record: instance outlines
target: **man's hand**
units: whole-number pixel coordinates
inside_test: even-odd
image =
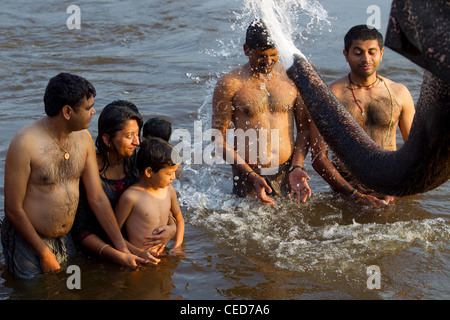
[[[252,181],[255,192],[257,196],[263,203],[264,204],[271,205],[275,205],[275,201],[266,194],[268,193],[272,193],[272,190],[264,178],[255,173],[254,172],[251,176]]]
[[[376,208],[381,208],[379,207],[385,206],[389,204],[387,201],[383,200],[371,195],[366,194],[362,194],[358,192],[355,192],[357,193],[353,196],[352,196],[356,201],[358,203],[362,205],[369,206]]]
[[[51,249],[47,249],[40,258],[40,266],[43,273],[46,273],[58,270],[60,269],[60,266],[56,259],[56,256],[49,250]]]
[[[310,180],[310,178],[305,171],[299,168],[296,168],[289,173],[289,180],[291,189],[291,193],[289,194],[288,199],[291,199],[294,194],[298,195],[297,196],[297,204],[300,204],[300,202],[305,203],[307,199],[311,197],[311,190],[308,184],[307,180]]]

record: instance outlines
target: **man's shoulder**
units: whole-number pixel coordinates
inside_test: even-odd
[[[87,139],[92,140],[92,137],[88,129],[81,129],[83,130],[73,131],[71,134],[74,136],[80,137],[82,139]]]
[[[382,77],[384,82],[395,100],[404,110],[408,110],[413,111],[414,109],[414,102],[411,94],[408,88],[404,84],[397,82],[395,82],[391,80],[384,77]]]
[[[346,76],[342,76],[342,77],[332,82],[329,86],[330,89],[335,95],[340,93],[344,91],[344,90],[348,85],[348,77]]]
[[[234,82],[237,81],[241,80],[250,76],[248,71],[247,69],[247,65],[242,65],[229,71],[219,78],[219,82],[224,83]]]
[[[382,78],[388,86],[396,90],[394,91],[396,92],[405,93],[409,93],[409,91],[407,87],[403,84],[399,82],[396,82],[383,76]]]
[[[39,139],[39,138],[42,134],[41,129],[39,125],[40,120],[37,120],[23,127],[16,132],[13,137],[11,141],[11,145],[20,144],[28,144],[32,145],[36,143],[34,142]]]
[[[75,131],[70,134],[71,139],[75,140],[80,146],[85,147],[89,147],[93,145],[93,141],[92,136],[88,130],[86,129],[82,129],[84,130]]]

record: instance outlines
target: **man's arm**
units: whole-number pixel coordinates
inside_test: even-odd
[[[410,93],[408,89],[404,85],[400,85],[402,86],[401,95],[402,106],[402,110],[399,121],[399,126],[402,136],[403,140],[406,141],[409,135],[411,127],[415,113],[415,109],[414,102]]]
[[[216,141],[218,144],[218,148],[222,148],[222,153],[224,160],[228,162],[231,166],[238,169],[239,171],[248,176],[248,178],[253,184],[256,193],[263,203],[272,205],[275,204],[274,200],[267,196],[267,192],[271,194],[272,190],[264,179],[254,172],[252,168],[246,162],[226,141],[226,130],[230,128],[232,121],[233,110],[232,99],[234,95],[236,85],[235,81],[223,78],[218,81],[214,91],[212,106],[212,128],[219,130],[222,137],[221,141]]]
[[[232,100],[235,90],[233,81],[223,78],[218,81],[214,91],[212,105],[212,128],[220,131],[222,139],[221,141],[216,141],[220,146],[222,150],[222,154],[225,161],[230,162],[229,164],[237,168],[244,173],[248,173],[252,171],[252,169],[245,161],[226,141],[226,131],[231,127],[233,112]]]
[[[84,184],[89,204],[97,219],[102,227],[105,231],[116,248],[120,251],[129,253],[128,249],[121,233],[111,205],[102,187],[99,174],[95,150],[92,138],[86,129],[86,135],[85,142],[87,150],[86,164],[82,176],[82,180]]]
[[[327,155],[328,147],[319,132],[317,128],[313,122],[311,122],[311,151],[312,165],[315,170],[335,191],[345,195],[349,195],[353,192],[353,187],[342,177],[334,166],[328,158]]]
[[[21,134],[17,134],[12,140],[7,153],[5,163],[5,185],[4,183],[5,214],[11,222],[18,233],[38,255],[40,259],[40,264],[42,272],[48,272],[60,269],[60,265],[57,261],[55,256],[41,239],[29,219],[23,207],[23,203],[25,198],[27,187],[31,174],[31,159],[29,154],[30,146],[26,139]]]
[[[307,175],[306,170],[299,168],[303,166],[310,144],[310,135],[309,114],[299,94],[294,107],[294,112],[297,132],[294,151],[291,163],[291,171],[289,174],[289,179],[291,188],[290,199],[295,193],[297,196],[297,203],[306,202],[307,198],[311,196],[311,190],[307,181],[311,178]]]
[[[331,186],[333,190],[344,195],[350,196],[363,205],[368,205],[376,207],[387,204],[386,202],[371,195],[363,195],[352,187],[341,175],[330,161],[327,156],[328,147],[323,139],[314,123],[312,121],[310,126],[311,130],[311,151],[312,165],[316,172]]]

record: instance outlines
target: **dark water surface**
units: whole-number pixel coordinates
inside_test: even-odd
[[[450,299],[450,210],[448,206],[449,183],[427,193],[405,198],[388,208],[390,216],[385,220],[379,211],[360,207],[334,194],[327,185],[313,170],[308,156],[306,166],[311,177],[312,199],[299,207],[291,201],[278,202],[275,207],[268,208],[251,199],[241,200],[231,196],[231,171],[227,165],[187,164],[176,186],[186,223],[184,254],[164,257],[160,265],[133,270],[126,269],[95,257],[76,257],[66,265],[79,265],[81,272],[81,289],[68,290],[66,266],[57,274],[44,275],[27,282],[13,280],[5,270],[3,257],[0,252],[0,299],[288,299]],[[194,123],[200,124],[203,132],[210,127],[212,89],[219,76],[246,61],[242,48],[244,29],[249,21],[241,15],[245,8],[241,1],[194,0],[176,1],[75,1],[81,10],[81,30],[69,30],[66,25],[68,4],[57,1],[42,2],[22,0],[2,4],[0,15],[0,95],[0,218],[4,217],[4,161],[10,140],[18,129],[43,116],[43,93],[49,79],[61,71],[76,73],[89,79],[97,89],[96,112],[90,131],[95,139],[97,118],[103,106],[115,99],[127,99],[136,103],[145,119],[159,115],[171,121],[175,129],[186,129],[194,136]],[[370,15],[366,10],[374,1],[342,1],[322,0],[321,4],[328,14],[328,23],[314,21],[296,40],[296,45],[319,69],[326,81],[330,82],[348,72],[348,67],[342,54],[344,33],[353,25],[365,23]],[[423,71],[387,48],[379,74],[406,85],[417,102]],[[382,275],[380,289],[368,289],[368,266],[378,266]],[[391,1],[377,1],[381,19],[381,32],[385,34]]]

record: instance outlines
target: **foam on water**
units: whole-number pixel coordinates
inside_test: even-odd
[[[293,202],[279,200],[274,207],[264,206],[258,200],[251,198],[242,199],[231,195],[231,174],[229,169],[206,167],[195,172],[191,169],[186,170],[177,187],[181,206],[187,213],[185,218],[190,224],[200,227],[213,234],[217,242],[221,245],[226,246],[240,255],[251,257],[253,261],[269,261],[278,268],[314,275],[318,277],[325,276],[330,273],[350,275],[364,269],[378,259],[416,248],[422,253],[445,248],[450,239],[450,222],[441,218],[433,219],[417,219],[385,223],[373,222],[365,223],[345,222],[344,216],[351,210],[343,201],[326,194],[316,194],[305,204],[298,206]]]

